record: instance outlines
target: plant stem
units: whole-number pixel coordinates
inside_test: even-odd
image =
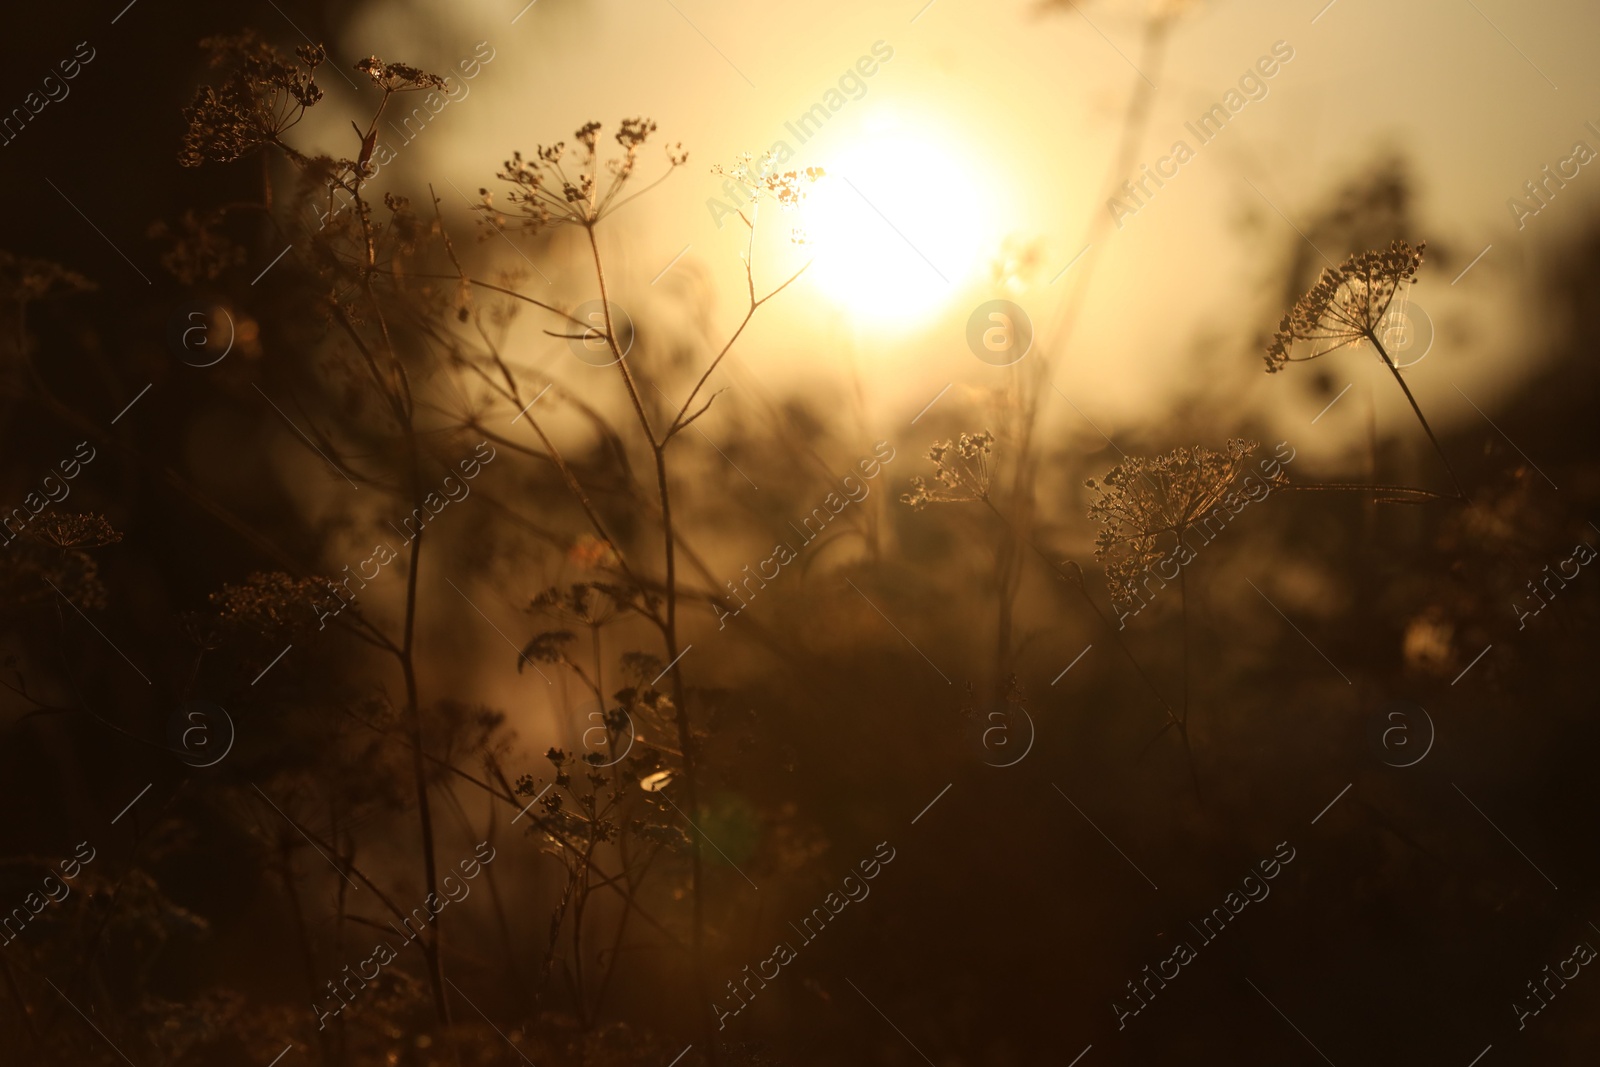
[[[389,362],[388,374],[381,373],[373,354],[343,312],[339,313],[379,386],[384,391],[406,444],[409,493],[414,509],[423,507],[419,449],[409,384],[372,282],[376,258],[374,237],[366,201],[360,194],[359,175],[354,195],[365,243],[365,260],[361,274],[363,288],[381,332]],[[418,588],[423,531],[420,524],[412,539],[408,559],[403,634],[398,655],[405,685],[407,718],[412,744],[412,770],[417,799],[425,885],[430,898],[437,899],[437,871],[415,655]],[[436,1016],[441,1029],[450,1031],[451,1021],[442,965],[439,915],[430,917],[428,936],[418,939],[425,959]],[[459,1048],[451,1047],[459,1063]]]
[[[660,626],[669,663],[679,747],[682,754],[684,791],[689,819],[698,827],[701,820],[697,776],[697,759],[684,682],[679,663],[681,654],[676,627],[677,615],[676,559],[666,447],[672,436],[670,428],[658,441],[613,331],[603,267],[593,224],[586,225],[606,324],[606,336],[653,456],[663,535],[663,595],[666,605]],[[691,835],[692,967],[696,1001],[707,1003],[704,960],[704,895],[702,846],[698,835]],[[707,1053],[713,1065],[717,1061],[714,1033],[711,1028],[712,1015],[703,1015]]]
[[[1369,328],[1366,332],[1367,338],[1375,347],[1401,389],[1449,474],[1454,485],[1459,499],[1470,505],[1471,501],[1440,443],[1399,370],[1373,331]]]
[[[1179,573],[1180,595],[1180,632],[1182,648],[1182,675],[1181,720],[1186,729],[1189,712],[1189,631],[1187,615],[1186,571],[1180,564]],[[1180,533],[1179,540],[1181,546],[1182,542]]]

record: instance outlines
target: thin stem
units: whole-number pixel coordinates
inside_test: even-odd
[[[584,228],[588,236],[600,291],[600,300],[606,328],[606,339],[615,359],[642,428],[653,450],[660,448],[650,420],[643,406],[640,396],[615,335],[601,257],[599,251],[594,227],[591,223]],[[582,324],[588,329],[588,324]]]
[[[1028,545],[1051,570],[1078,590],[1099,621],[1103,624],[1146,685],[1162,706],[1172,724],[1181,728],[1183,724],[1131,651],[1122,640],[1117,628],[1112,626],[1085,588],[1080,567],[1076,563],[1071,564],[1074,573],[1070,574],[1064,571],[1032,540],[1022,537],[988,497],[981,497],[983,501],[997,517],[1011,529],[1014,536]]]
[[[1369,492],[1374,493],[1402,493],[1424,498],[1451,500],[1458,499],[1453,495],[1439,493],[1435,491],[1412,487],[1346,483],[1304,484],[1292,483],[1276,487],[1275,491]],[[1401,503],[1421,503],[1421,501],[1379,497],[1377,502]]]
[[[684,773],[684,793],[690,819],[698,825],[701,820],[697,776],[697,758],[681,666],[677,627],[676,550],[666,452],[671,430],[657,438],[621,352],[612,325],[603,267],[593,224],[586,225],[606,323],[606,335],[653,456],[661,514],[664,562],[664,617],[659,621],[670,668],[677,731]],[[706,1002],[706,985],[704,961],[704,894],[702,845],[698,835],[691,835],[692,967],[697,1001]],[[714,1038],[710,1029],[711,1015],[705,1015],[705,1036],[713,1063],[716,1059]]]
[[[1456,489],[1458,498],[1463,501],[1470,504],[1470,499],[1434,432],[1422,412],[1416,400],[1396,365],[1388,354],[1372,329],[1368,326],[1364,331],[1368,339],[1375,347],[1401,389],[1449,474]]]
[[[1182,724],[1186,728],[1189,715],[1189,635],[1186,584],[1186,569],[1180,566],[1179,571],[1180,597],[1180,629],[1182,649],[1182,685],[1181,716]],[[1181,533],[1179,539],[1181,545]]]

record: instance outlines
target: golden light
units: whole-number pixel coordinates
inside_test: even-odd
[[[941,132],[926,124],[914,124],[881,112],[869,117],[859,138],[819,160],[828,175],[809,192],[802,219],[815,259],[807,277],[817,290],[863,324],[883,326],[905,325],[922,318],[956,296],[970,279],[988,269],[985,253],[993,243],[994,192],[985,189],[978,173]]]

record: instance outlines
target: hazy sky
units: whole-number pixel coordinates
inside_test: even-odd
[[[1081,249],[1088,212],[1106,210],[1100,191],[1123,108],[1136,82],[1143,3],[1098,2],[1041,16],[1033,2],[812,2],[774,28],[770,6],[723,0],[481,0],[452,6],[385,0],[357,19],[342,49],[446,69],[487,40],[495,54],[463,98],[403,149],[402,179],[445,178],[467,193],[486,183],[509,150],[563,137],[583,121],[644,113],[692,150],[691,164],[619,222],[637,235],[611,250],[639,306],[671,305],[673,279],[651,288],[648,281],[689,245],[674,273],[705,271],[718,287],[717,321],[732,325],[740,312],[742,226],[717,227],[706,201],[723,196],[708,166],[785,139],[797,152],[791,165],[821,165],[851,182],[854,213],[837,214],[841,184],[834,180],[827,214],[857,236],[842,249],[818,246],[819,264],[747,337],[768,384],[819,372],[818,351],[853,349],[884,418],[914,412],[947,382],[982,388],[999,372],[972,358],[963,336],[969,312],[993,294],[986,267],[1008,236],[1042,242],[1043,260],[1032,285],[1010,294],[1044,326],[1069,282],[1048,283]],[[1583,123],[1600,119],[1600,77],[1586,52],[1600,17],[1589,4],[1540,5],[1537,15],[1505,0],[1428,0],[1424,2],[1219,0],[1191,5],[1174,28],[1139,160],[1154,165],[1181,138],[1197,150],[1165,187],[1106,241],[1089,312],[1057,383],[1115,422],[1145,412],[1174,388],[1174,368],[1201,329],[1236,338],[1240,390],[1279,408],[1293,396],[1263,374],[1248,331],[1273,325],[1282,311],[1272,273],[1293,230],[1335,182],[1388,148],[1405,153],[1417,178],[1423,233],[1394,235],[1449,247],[1451,262],[1430,264],[1412,295],[1434,318],[1441,341],[1413,374],[1444,420],[1476,416],[1448,385],[1491,394],[1501,374],[1526,364],[1526,326],[1493,309],[1515,305],[1531,255],[1584,215],[1600,182],[1587,168],[1519,234],[1505,202],[1542,169],[1570,157],[1575,140],[1600,141]],[[1203,146],[1187,128],[1280,43],[1293,53],[1219,135]],[[924,301],[914,321],[885,324],[865,307],[856,275],[827,267],[830,253]],[[842,84],[841,105],[804,145],[788,126]],[[760,273],[774,282],[804,257],[777,240],[759,256]],[[1270,248],[1248,249],[1237,224],[1246,211],[1264,216]],[[851,73],[877,42],[893,56],[863,79]],[[1491,242],[1494,247],[1456,287],[1450,279]],[[1344,354],[1356,373],[1372,359]]]

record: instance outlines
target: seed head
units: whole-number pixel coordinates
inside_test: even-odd
[[[592,226],[621,204],[616,198],[636,170],[638,151],[657,130],[654,121],[638,117],[622,119],[614,138],[623,154],[606,160],[602,169],[599,158],[600,122],[588,122],[575,131],[574,140],[581,151],[575,160],[568,160],[566,142],[537,146],[531,158],[518,151],[505,161],[497,177],[513,186],[507,196],[509,210],[498,210],[488,189],[479,189],[483,201],[476,206],[485,225],[492,230],[502,230],[515,218],[525,230],[535,231],[552,224],[567,223]],[[688,160],[680,144],[666,147],[669,172]]]
[[[91,513],[51,513],[36,520],[29,532],[60,549],[96,548],[116,543],[122,540],[122,534],[115,530],[103,516]]]
[[[934,484],[930,485],[921,477],[911,478],[911,490],[900,498],[915,510],[921,510],[931,503],[947,503],[984,501],[988,499],[991,482],[991,473],[988,460],[995,437],[989,430],[974,433],[964,433],[954,442],[935,443],[926,455],[935,465]]]
[[[277,145],[297,159],[299,155],[279,140],[280,135],[299,120],[305,110],[321,100],[324,92],[315,84],[314,73],[327,56],[321,45],[306,45],[295,49],[299,62],[295,64],[251,30],[239,34],[210,37],[200,42],[208,52],[208,66],[223,73],[221,84],[200,86],[184,115],[188,123],[179,157],[180,165],[194,167],[206,162],[233,162],[266,145]]]
[[[1309,360],[1375,336],[1399,287],[1412,282],[1424,258],[1425,241],[1414,248],[1404,241],[1394,241],[1387,251],[1372,250],[1352,255],[1337,269],[1325,269],[1318,281],[1283,318],[1265,357],[1269,374],[1281,370],[1288,362]],[[1296,342],[1311,342],[1312,352],[1297,356],[1290,354]]]
[[[1087,513],[1103,525],[1097,540],[1096,559],[1104,565],[1114,596],[1125,597],[1135,593],[1144,570],[1166,558],[1161,539],[1169,534],[1178,542],[1187,528],[1200,521],[1226,498],[1258,443],[1232,438],[1221,452],[1199,446],[1179,448],[1154,457],[1128,457],[1111,469],[1100,482],[1090,478],[1085,485],[1099,495]]]
[[[46,298],[94,291],[97,287],[95,283],[78,273],[52,261],[19,256],[0,248],[0,299],[24,304]]]
[[[354,69],[366,75],[378,86],[388,92],[397,92],[445,88],[446,84],[444,77],[429,73],[408,64],[396,62],[384,64],[377,56],[370,56],[355,63]]]

